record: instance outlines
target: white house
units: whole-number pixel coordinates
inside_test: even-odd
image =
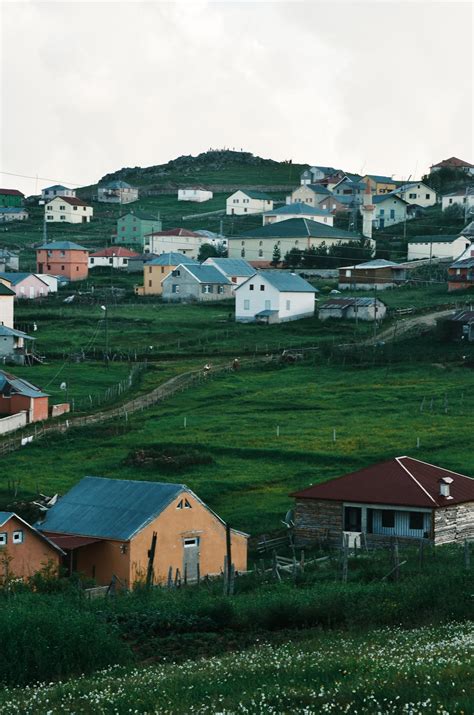
[[[470,239],[462,235],[428,235],[411,238],[408,244],[408,261],[413,260],[437,258],[455,259],[462,255],[469,247],[471,243]]]
[[[240,258],[210,257],[204,261],[202,265],[209,265],[214,267],[224,275],[232,284],[234,289],[256,273],[256,269],[251,266],[248,262]]]
[[[2,279],[0,276],[0,326],[4,325],[8,328],[13,328],[14,322],[14,300],[16,295],[11,282],[7,279]]]
[[[0,223],[3,223],[20,220],[27,220],[29,216],[28,212],[22,207],[0,207]]]
[[[330,190],[329,190],[324,186],[320,184],[306,184],[298,187],[286,198],[286,204],[289,205],[297,203],[303,203],[318,209],[318,205],[321,200],[332,195]]]
[[[376,206],[375,215],[375,224],[376,228],[381,229],[404,221],[407,217],[407,209],[408,203],[397,195],[391,193],[387,194],[380,194],[373,197],[371,202]]]
[[[265,225],[295,218],[306,218],[329,226],[333,226],[334,217],[328,210],[324,210],[299,202],[300,203],[287,204],[279,208],[263,213],[263,225]]]
[[[60,283],[64,278],[48,274],[44,274],[36,273],[35,275],[41,280],[48,286],[48,294],[55,293],[58,291],[58,287]]]
[[[416,204],[422,207],[427,207],[435,205],[437,201],[437,196],[435,191],[427,185],[421,182],[410,182],[399,187],[391,193],[395,194],[405,201],[409,204]]]
[[[77,192],[73,189],[68,188],[62,185],[54,185],[49,187],[42,189],[41,196],[45,202],[49,201],[58,196],[65,197],[75,197]]]
[[[269,195],[263,192],[250,190],[244,190],[242,189],[235,192],[226,199],[226,215],[235,215],[256,214],[265,212],[273,209],[273,200]]]
[[[205,189],[201,187],[196,187],[194,188],[183,188],[178,190],[178,201],[182,201],[203,202],[207,201],[213,198],[213,192]]]
[[[442,196],[441,202],[443,211],[447,209],[448,207],[456,205],[462,207],[465,211],[466,207],[468,211],[474,206],[474,187],[468,187],[465,189],[460,189],[454,192]]]
[[[169,230],[157,231],[146,234],[144,238],[146,251],[159,255],[163,253],[169,253],[178,252],[189,258],[197,259],[200,247],[204,244],[210,242],[207,237],[199,233],[182,228],[167,229]]]
[[[89,254],[88,263],[89,270],[96,267],[110,267],[116,269],[127,269],[129,259],[135,258],[140,254],[123,247],[119,246],[102,249],[93,253]]]
[[[300,181],[301,185],[309,185],[328,178],[339,176],[339,178],[343,178],[343,172],[333,167],[315,166],[311,166],[303,171],[300,176]]]
[[[103,202],[125,204],[133,202],[138,200],[139,194],[138,189],[121,180],[114,180],[106,183],[102,185],[98,186],[98,201]]]
[[[93,215],[93,208],[81,200],[76,197],[57,197],[49,201],[45,206],[45,217],[48,222],[83,223],[90,222]]]
[[[264,270],[249,278],[235,289],[235,316],[237,322],[254,322],[277,323],[295,320],[314,315],[316,289],[298,275],[280,270]]]

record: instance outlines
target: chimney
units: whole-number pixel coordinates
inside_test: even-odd
[[[439,495],[444,497],[447,499],[454,499],[450,494],[450,486],[454,480],[450,477],[444,477],[439,480],[440,489],[439,490]]]

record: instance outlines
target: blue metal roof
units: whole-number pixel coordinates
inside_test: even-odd
[[[124,540],[130,539],[154,519],[187,487],[182,484],[121,480],[87,476],[77,484],[52,507],[48,510],[44,521],[35,525],[42,531]]]
[[[37,338],[34,338],[21,331],[16,330],[8,327],[4,325],[0,325],[0,337],[7,337],[12,336],[17,337],[21,337],[25,339],[35,340]]]
[[[205,262],[203,265],[214,265],[220,269],[226,276],[251,276],[256,273],[256,269],[251,266],[248,262],[243,259],[238,259],[219,257],[213,257],[209,259],[210,263]]]
[[[0,213],[5,214],[26,213],[26,209],[21,207],[1,207],[0,209]]]
[[[327,216],[331,215],[329,211],[315,208],[301,202],[298,202],[287,204],[277,209],[263,213],[263,216],[298,214],[322,216]]]
[[[0,527],[4,525],[14,514],[15,513],[11,512],[0,511]]]
[[[327,195],[331,195],[331,191],[324,186],[320,184],[308,184],[310,185],[305,185],[306,187],[316,193]],[[300,189],[301,187],[302,186],[298,187]]]
[[[260,270],[257,277],[263,278],[275,288],[281,292],[310,292],[315,293],[316,289],[299,275],[280,270]],[[246,285],[250,277],[247,281],[235,289],[238,290],[241,286]]]
[[[360,240],[361,236],[359,234],[330,226],[326,224],[306,218],[301,217],[287,219],[283,221],[275,222],[229,237],[229,241],[245,238],[266,238],[270,239],[281,238],[305,238],[310,237],[341,240],[340,239]]]
[[[90,250],[85,247],[73,242],[67,241],[53,241],[41,245],[36,249],[53,250]]]
[[[208,265],[192,264],[187,264],[184,262],[180,263],[201,283],[211,284],[230,284],[230,282],[218,269],[213,266]]]
[[[378,204],[383,202],[388,199],[393,201],[397,200],[407,204],[408,202],[403,199],[399,196],[397,191],[393,191],[385,194],[374,195],[372,199],[372,204]]]
[[[14,376],[4,371],[0,371],[0,394],[18,394],[33,398],[50,396],[46,393],[42,392],[40,388],[37,387],[25,380]]]
[[[178,252],[169,252],[161,254],[156,258],[149,261],[147,261],[147,265],[176,266],[183,264],[195,264],[199,265],[199,262],[191,257],[187,257],[183,254]]]
[[[72,190],[62,185],[53,185],[48,187],[47,187],[41,191],[58,190]]]
[[[21,282],[28,277],[34,275],[37,279],[41,281],[41,279],[36,274],[25,272],[0,272],[0,278],[4,278],[10,282],[14,285],[16,285]]]

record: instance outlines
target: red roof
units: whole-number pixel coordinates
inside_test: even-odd
[[[376,464],[360,470],[292,494],[291,496],[301,499],[311,499],[352,502],[438,508],[465,502],[474,501],[474,479],[410,457],[402,456],[388,461]],[[450,486],[451,499],[440,495],[439,480],[444,477],[449,477],[453,480]]]
[[[58,196],[51,200],[52,201],[58,200],[69,203],[70,205],[87,206],[89,205],[77,197]]]
[[[125,258],[133,257],[137,257],[139,254],[133,251],[123,247],[119,247],[115,248],[109,247],[90,254],[91,257],[127,257]]]
[[[44,535],[57,546],[63,550],[71,550],[94,543],[101,541],[101,539],[94,538],[75,535],[60,535],[52,533],[44,532]]]
[[[177,236],[190,237],[194,237],[203,238],[200,234],[181,228],[173,228],[175,229],[164,230],[166,231],[153,232],[146,235],[155,236]]]
[[[468,162],[466,162],[455,157],[450,158],[442,161],[436,164],[432,165],[431,169],[432,168],[442,168],[446,167],[451,168],[461,168],[463,167],[474,168],[474,165]]]
[[[4,188],[0,189],[0,193],[1,195],[5,195],[24,196],[24,194],[18,190],[12,189],[2,189]]]

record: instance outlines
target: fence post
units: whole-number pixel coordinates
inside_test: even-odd
[[[344,534],[343,538],[342,561],[342,579],[343,583],[347,583],[348,573],[348,562],[349,542],[349,538],[348,534]]]
[[[464,539],[464,565],[466,570],[470,570],[470,547],[468,539]]]

